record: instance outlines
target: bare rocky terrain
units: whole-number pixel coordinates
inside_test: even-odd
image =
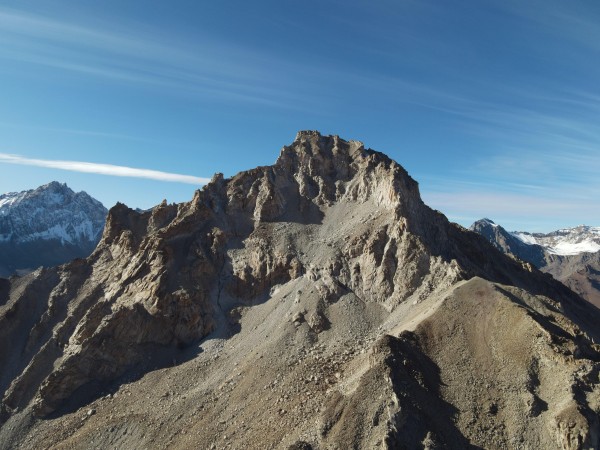
[[[456,225],[422,203],[417,184],[397,162],[356,142],[305,130],[282,152],[274,165],[246,171],[226,180],[219,174],[187,204],[162,205],[141,213],[120,205],[111,208],[100,244],[89,258],[0,282],[0,332],[1,448],[112,449],[182,448],[223,449],[475,448],[568,449],[598,448],[600,436],[600,311],[559,282],[526,263],[504,255],[481,236]]]

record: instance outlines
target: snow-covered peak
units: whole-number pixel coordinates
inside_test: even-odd
[[[53,182],[43,185],[35,189],[19,192],[12,192],[0,195],[0,212],[6,213],[12,208],[23,202],[42,200],[48,203],[48,206],[54,204],[60,204],[65,202],[66,198],[76,194],[65,184],[63,184],[53,181]]]
[[[58,240],[65,244],[79,245],[97,242],[101,234],[107,213],[106,208],[98,201],[94,199],[84,192],[75,193],[66,184],[53,181],[38,188],[21,192],[12,192],[0,196],[0,242],[16,244],[38,240]]]
[[[532,245],[536,244],[541,246],[550,253],[560,255],[574,255],[586,252],[591,253],[600,251],[600,227],[596,227],[582,225],[575,227],[562,229],[546,234],[541,233],[513,232],[511,234],[526,244]]]

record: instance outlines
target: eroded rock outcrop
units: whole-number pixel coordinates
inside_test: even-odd
[[[497,251],[484,238],[452,224],[422,203],[417,184],[399,164],[359,143],[310,131],[299,133],[292,144],[283,148],[276,164],[240,173],[229,180],[218,174],[186,204],[162,204],[147,212],[137,212],[119,204],[111,209],[101,242],[89,258],[0,283],[0,365],[9,368],[0,374],[3,413],[0,437],[9,445],[85,447],[92,441],[113,449],[157,444],[181,449],[191,446],[249,448],[283,448],[303,444],[314,448],[491,447],[584,448],[597,445],[598,437],[598,311],[552,278]],[[80,406],[92,402],[94,413],[77,420]]]

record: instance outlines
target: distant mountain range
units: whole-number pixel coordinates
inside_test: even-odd
[[[550,233],[509,232],[489,219],[481,219],[473,224],[470,228],[485,237],[497,248],[503,252],[530,263],[543,271],[551,274],[581,296],[600,307],[600,227],[595,227],[582,225],[577,227],[561,229]]]
[[[594,253],[600,251],[600,227],[594,227],[582,225],[577,227],[561,229],[547,234],[539,233],[517,232],[512,232],[513,235],[526,244],[541,245],[548,253],[566,256],[584,253]]]
[[[108,211],[101,203],[84,192],[76,193],[66,185],[55,181],[32,190],[8,193],[0,196],[0,275],[5,277],[20,271],[28,271],[41,266],[52,266],[64,263],[78,257],[88,257],[100,239]]]

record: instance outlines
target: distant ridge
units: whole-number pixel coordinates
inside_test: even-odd
[[[37,188],[20,192],[13,192],[0,195],[0,276],[8,276],[15,272],[28,271],[41,266],[52,266],[64,263],[78,257],[86,257],[93,251],[101,236],[106,216],[108,211],[101,203],[84,192],[76,193],[65,184],[54,181]]]
[[[527,244],[536,244],[541,246],[549,253],[563,256],[576,255],[583,253],[594,253],[600,251],[600,227],[581,225],[573,228],[566,228],[547,233],[512,232],[511,234]]]
[[[475,222],[470,229],[482,235],[496,247],[503,252],[535,265],[538,269],[551,274],[581,296],[600,308],[600,227],[595,227],[583,225],[571,228],[565,228],[549,233],[509,232],[489,219],[485,218]]]

